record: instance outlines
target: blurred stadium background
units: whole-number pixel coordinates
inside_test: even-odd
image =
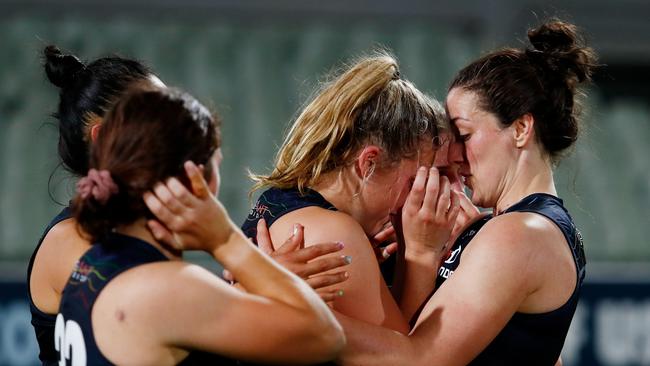
[[[584,235],[589,264],[584,295],[563,352],[564,365],[650,365],[650,246],[646,234],[650,221],[650,5],[647,0],[576,0],[557,2],[502,0],[410,1],[162,0],[155,2],[116,0],[0,0],[0,365],[36,365],[37,348],[30,324],[25,289],[25,270],[30,255],[46,223],[71,196],[74,181],[57,164],[56,150],[57,134],[50,115],[57,106],[57,90],[47,82],[40,64],[40,51],[51,42],[86,59],[114,53],[145,61],[165,83],[187,90],[218,111],[223,118],[224,149],[223,184],[220,195],[236,221],[244,219],[248,209],[246,169],[266,171],[289,121],[323,75],[344,61],[380,45],[391,49],[400,60],[403,74],[423,90],[442,100],[448,83],[458,69],[487,50],[506,45],[520,46],[526,39],[525,29],[554,14],[579,24],[607,67],[597,76],[597,85],[590,89],[582,138],[571,157],[562,162],[556,176],[558,188]],[[189,258],[216,268],[208,259],[197,254]]]

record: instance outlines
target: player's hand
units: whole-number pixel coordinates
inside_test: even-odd
[[[191,184],[193,194],[176,178],[170,178],[163,182],[156,183],[152,191],[146,192],[143,196],[144,202],[152,213],[156,216],[157,220],[149,220],[147,224],[153,235],[157,240],[177,250],[202,250],[210,252],[227,241],[236,228],[223,206],[210,191],[201,171],[194,163],[189,161],[184,164],[185,170]]]
[[[398,250],[398,246],[395,228],[393,226],[390,222],[386,227],[369,239],[374,251],[377,260],[380,265],[382,263]],[[383,246],[380,245],[387,243],[387,245]]]
[[[434,167],[430,168],[421,167],[419,169],[402,211],[402,228],[407,252],[422,253],[434,253],[439,256],[444,253],[459,211],[459,198],[451,189],[449,179],[444,176],[440,177],[438,170]]]
[[[479,209],[475,206],[463,191],[453,190],[456,194],[459,199],[459,205],[460,209],[456,221],[452,230],[450,242],[453,243],[458,237],[465,229],[467,227],[474,222],[479,218],[483,216]]]
[[[324,301],[328,302],[343,295],[343,291],[339,289],[325,288],[346,281],[350,274],[346,271],[340,271],[333,273],[324,273],[350,264],[352,259],[348,256],[326,256],[330,254],[338,252],[344,248],[344,244],[340,242],[331,242],[315,244],[306,248],[304,246],[304,226],[295,223],[290,237],[275,251],[265,220],[260,218],[257,225],[257,242],[260,250],[268,255],[281,265],[307,282],[320,296]],[[234,279],[229,271],[224,270],[224,279],[233,281]]]

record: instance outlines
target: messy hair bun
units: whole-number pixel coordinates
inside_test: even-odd
[[[575,25],[557,20],[552,20],[528,31],[528,37],[530,42],[534,49],[527,50],[527,54],[531,59],[539,61],[554,73],[556,73],[566,81],[568,86],[573,87],[579,83],[591,80],[591,76],[596,65],[596,57],[593,49],[585,46],[584,41],[579,35]]]
[[[71,83],[77,73],[86,66],[75,56],[70,54],[63,54],[59,48],[50,44],[43,50],[44,60],[44,68],[49,81],[56,86],[60,88],[64,88]]]

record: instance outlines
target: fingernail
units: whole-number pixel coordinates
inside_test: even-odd
[[[343,290],[339,290],[336,292],[336,296],[341,297],[344,295],[344,291]]]
[[[388,259],[386,258],[390,257],[390,253],[388,251],[384,249],[382,252],[382,255],[384,259]]]
[[[293,229],[293,234],[291,235],[296,236],[298,232],[299,224],[294,224]]]
[[[347,272],[344,272],[344,276],[345,278],[349,278],[350,274],[349,276],[349,272],[345,271]]]
[[[343,256],[344,261],[346,264],[350,264],[352,261],[352,257],[350,256],[345,255],[347,256]]]
[[[337,247],[338,249],[342,249],[346,246],[345,245],[343,242],[339,241],[337,243]]]

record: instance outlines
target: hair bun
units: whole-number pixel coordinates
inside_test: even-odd
[[[554,73],[556,73],[566,81],[569,86],[573,86],[578,83],[590,80],[592,74],[596,66],[596,57],[594,51],[590,48],[585,46],[582,38],[579,34],[575,25],[554,19],[528,31],[528,37],[534,49],[526,52],[529,57],[547,66]]]
[[[574,25],[555,20],[554,20],[528,31],[528,38],[535,49],[543,52],[550,53],[561,52],[570,50],[576,43],[577,39],[577,33],[576,28]]]
[[[63,88],[71,83],[74,78],[76,73],[83,69],[85,66],[76,56],[68,54],[63,54],[59,48],[53,45],[50,45],[44,48],[43,54],[45,59],[44,65],[46,74],[50,82],[60,88]]]

